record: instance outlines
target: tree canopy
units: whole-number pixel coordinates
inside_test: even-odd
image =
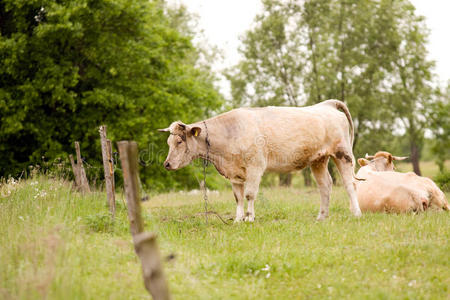
[[[166,172],[161,166],[167,152],[166,135],[155,132],[175,120],[191,122],[205,118],[223,109],[227,105],[215,85],[215,74],[210,69],[216,53],[211,47],[192,43],[197,31],[192,25],[193,16],[183,7],[170,7],[162,0],[79,0],[75,1],[33,0],[5,0],[0,3],[0,154],[0,176],[19,175],[31,165],[66,157],[73,152],[73,141],[80,141],[84,159],[100,174],[101,155],[98,128],[102,123],[108,125],[108,135],[112,140],[133,139],[140,144],[143,183],[156,190],[197,186],[196,167],[189,167],[174,173]],[[244,58],[226,73],[232,88],[232,106],[307,105],[334,98],[346,101],[353,116],[356,136],[355,156],[378,150],[407,151],[398,154],[411,156],[416,173],[420,173],[418,162],[427,134],[433,138],[431,148],[442,170],[448,156],[449,90],[439,88],[426,49],[428,34],[423,18],[418,16],[408,0],[313,0],[299,2],[283,0],[263,0],[263,12],[256,16],[254,26],[245,33],[241,50]]]
[[[98,125],[108,124],[108,133],[112,140],[131,139],[137,140],[142,150],[143,176],[145,182],[159,189],[174,186],[183,178],[183,185],[195,184],[186,174],[193,171],[189,169],[180,172],[168,174],[160,165],[167,151],[165,141],[167,137],[156,132],[156,128],[167,127],[170,122],[180,119],[188,123],[203,118],[222,106],[223,100],[214,85],[214,77],[197,63],[199,55],[192,43],[192,36],[181,32],[173,21],[173,16],[162,1],[133,0],[93,1],[88,0],[70,1],[23,1],[5,0],[0,3],[0,157],[0,176],[17,175],[29,165],[39,163],[44,155],[47,160],[65,156],[73,151],[73,142],[77,140],[81,142],[83,157],[90,163],[101,161]]]
[[[440,92],[434,83],[435,78],[432,72],[433,62],[428,59],[426,46],[428,34],[423,18],[417,15],[413,6],[406,0],[393,1],[355,0],[309,0],[301,2],[277,0],[263,0],[263,12],[255,18],[254,26],[244,34],[241,51],[243,58],[235,68],[231,68],[227,75],[231,82],[233,102],[234,106],[247,105],[299,105],[312,104],[328,99],[339,99],[347,103],[355,123],[355,154],[359,156],[367,152],[393,149],[393,140],[397,141],[395,136],[401,135],[407,143],[415,172],[420,173],[418,162],[421,148],[423,144],[425,128],[429,128],[428,118]]]

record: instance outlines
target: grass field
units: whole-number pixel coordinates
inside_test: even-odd
[[[420,162],[420,167],[422,174],[422,176],[433,178],[437,173],[438,175],[439,171],[438,167],[434,162],[430,161],[425,161],[427,162]],[[394,164],[396,165],[396,171],[403,172],[413,172],[412,163],[398,162]],[[450,168],[450,160],[446,160],[444,164],[446,169],[449,170]]]
[[[164,256],[174,254],[176,258],[164,264],[174,299],[450,299],[450,215],[445,212],[429,211],[419,215],[399,215],[369,214],[357,219],[350,215],[347,195],[341,187],[334,187],[329,218],[322,222],[314,221],[319,208],[319,196],[315,189],[262,189],[256,204],[256,222],[226,225],[211,215],[207,226],[201,213],[203,209],[202,194],[175,193],[156,195],[144,204],[146,230],[158,232],[161,251]],[[118,214],[115,224],[109,221],[105,195],[99,192],[84,196],[72,192],[67,182],[38,177],[27,181],[5,184],[0,187],[0,299],[150,299],[143,285],[139,261],[134,252],[122,197],[118,194]],[[235,204],[231,191],[210,194],[210,207],[227,218],[234,216]]]

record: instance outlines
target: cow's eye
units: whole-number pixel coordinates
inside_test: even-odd
[[[181,140],[179,141],[177,141],[177,145],[179,145],[183,142]]]

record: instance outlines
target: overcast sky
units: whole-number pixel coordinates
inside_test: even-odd
[[[261,0],[168,0],[168,2],[177,4],[184,3],[190,11],[196,13],[199,17],[199,27],[204,30],[204,34],[210,43],[219,47],[222,51],[224,56],[224,60],[216,65],[216,69],[230,66],[235,64],[239,59],[239,54],[237,50],[240,44],[239,38],[245,31],[251,27],[254,17],[262,9]],[[417,14],[425,16],[427,25],[430,30],[430,39],[428,47],[430,58],[436,61],[436,66],[435,71],[443,83],[447,82],[450,78],[450,0],[410,0],[417,9]],[[221,85],[222,91],[228,96],[228,87],[226,83],[222,81]]]

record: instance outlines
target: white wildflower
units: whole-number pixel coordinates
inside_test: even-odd
[[[267,263],[264,268],[260,269],[263,271],[269,271],[270,269],[270,267]]]
[[[37,188],[37,193],[34,197],[34,199],[41,198],[42,198],[46,196],[47,196],[47,192],[44,190],[38,190]]]

